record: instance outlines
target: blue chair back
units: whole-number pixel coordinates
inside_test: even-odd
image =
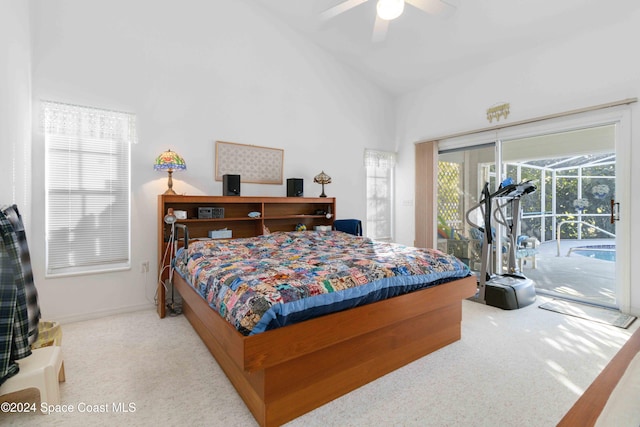
[[[343,219],[339,220],[335,220],[333,225],[333,229],[339,231],[345,232],[354,235],[358,236],[362,236],[362,225],[360,220],[356,219]]]

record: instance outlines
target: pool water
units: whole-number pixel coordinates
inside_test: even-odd
[[[572,253],[587,257],[593,258],[601,260],[615,262],[616,258],[615,245],[595,245],[593,246],[587,246],[577,247],[572,249]]]

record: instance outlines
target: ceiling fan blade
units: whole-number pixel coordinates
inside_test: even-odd
[[[382,19],[377,15],[376,16],[372,38],[372,43],[379,43],[383,42],[386,38],[386,36],[389,24],[390,21]]]
[[[339,4],[326,10],[320,14],[320,20],[325,21],[331,19],[367,1],[368,0],[347,0]]]
[[[405,2],[427,13],[437,15],[442,15],[447,17],[455,13],[458,4],[458,0],[405,0]]]

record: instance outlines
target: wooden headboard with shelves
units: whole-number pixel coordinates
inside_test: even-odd
[[[332,226],[336,214],[335,198],[227,196],[199,196],[159,195],[158,200],[158,266],[162,276],[158,278],[157,309],[160,318],[164,317],[166,312],[165,289],[162,283],[169,275],[162,264],[172,227],[164,222],[164,217],[169,209],[186,212],[186,219],[178,219],[177,223],[187,225],[190,238],[207,238],[210,230],[231,229],[232,238],[254,237],[262,234],[266,226],[271,232],[280,231],[293,231],[298,224],[304,224],[309,231],[316,226]],[[208,207],[225,209],[223,218],[198,218],[198,209]],[[249,212],[259,212],[259,217],[249,217]]]

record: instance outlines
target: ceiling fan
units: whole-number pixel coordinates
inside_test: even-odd
[[[390,21],[397,18],[403,13],[405,4],[406,3],[424,12],[431,14],[449,16],[455,12],[458,0],[377,0],[376,15],[372,39],[373,42],[380,42],[385,39]],[[346,0],[320,13],[321,20],[326,21],[339,15],[364,3],[370,0]]]

